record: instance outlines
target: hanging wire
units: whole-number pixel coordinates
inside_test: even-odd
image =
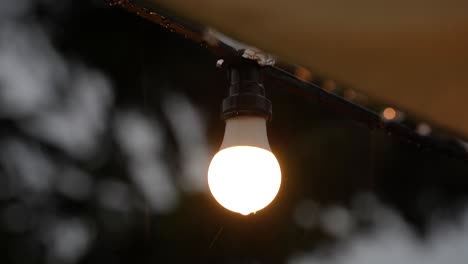
[[[453,141],[449,141],[434,137],[428,136],[421,136],[412,129],[405,125],[399,122],[390,122],[383,120],[380,115],[370,110],[332,93],[328,92],[317,85],[300,79],[296,76],[285,70],[276,66],[266,66],[264,72],[273,79],[283,83],[280,87],[299,94],[314,104],[332,112],[339,114],[344,118],[350,119],[365,124],[372,130],[382,130],[389,135],[400,139],[401,141],[409,143],[421,149],[426,149],[438,152],[438,153],[468,162],[468,153],[463,147]],[[106,0],[110,6],[116,6],[142,17],[154,23],[161,25],[169,31],[177,34],[211,51],[216,57],[228,62],[235,59],[240,56],[239,52],[232,47],[220,41],[210,41],[207,36],[206,30],[202,27],[162,15],[161,11],[156,12],[149,8],[137,5],[128,0]]]

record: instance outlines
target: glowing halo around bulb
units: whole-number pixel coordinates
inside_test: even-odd
[[[249,146],[235,146],[220,150],[213,158],[209,167],[208,174],[208,182],[210,190],[217,202],[227,209],[245,215],[255,212],[262,209],[272,202],[279,190],[281,183],[281,172],[279,164],[275,156],[269,151],[261,148]]]

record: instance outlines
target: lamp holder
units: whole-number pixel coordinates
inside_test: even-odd
[[[224,120],[238,116],[261,116],[268,120],[271,120],[272,114],[272,105],[270,100],[265,97],[265,89],[263,83],[263,75],[262,66],[259,65],[257,61],[240,57],[237,60],[233,61],[226,66],[230,86],[229,87],[229,96],[222,101],[222,115]]]

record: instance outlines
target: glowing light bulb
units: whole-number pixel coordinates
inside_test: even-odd
[[[262,209],[272,202],[279,190],[281,183],[281,172],[279,164],[276,158],[271,151],[267,137],[266,124],[265,118],[252,116],[239,116],[227,120],[224,138],[220,150],[213,158],[209,167],[208,174],[208,182],[210,190],[215,199],[226,209],[246,215]]]
[[[382,113],[383,117],[387,120],[394,120],[397,116],[397,112],[394,108],[388,107],[387,109],[386,107]]]

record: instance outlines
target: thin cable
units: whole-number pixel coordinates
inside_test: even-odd
[[[266,67],[265,72],[273,79],[284,82],[284,87],[292,92],[301,94],[305,98],[317,105],[332,112],[340,114],[344,118],[350,119],[365,124],[371,129],[380,129],[384,131],[389,135],[399,138],[403,141],[413,144],[417,147],[423,149],[430,149],[455,158],[468,162],[468,153],[462,146],[433,137],[425,136],[421,136],[405,125],[397,122],[386,122],[381,119],[380,115],[370,110],[346,100],[343,98],[324,90],[318,86],[299,79],[292,74],[278,67]],[[208,49],[216,56],[221,59],[228,61],[239,55],[236,50],[223,42],[207,43],[205,31],[199,26],[171,18],[149,9],[148,7],[138,6],[128,0],[106,0],[110,6],[117,6],[162,26],[168,30],[194,42]]]

